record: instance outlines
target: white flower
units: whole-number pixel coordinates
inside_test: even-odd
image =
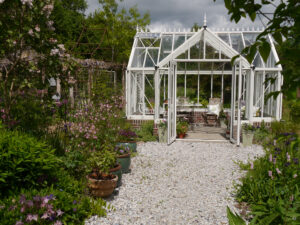
[[[21,1],[23,5],[27,4],[30,8],[33,6],[33,0],[21,0]]]
[[[40,32],[40,27],[37,25],[36,24],[35,29],[37,32]]]
[[[4,2],[6,0],[0,0],[0,4]]]
[[[33,36],[34,33],[32,29],[31,28],[28,32],[29,35]]]
[[[50,55],[52,56],[60,54],[59,53],[59,49],[55,48],[53,49],[51,49]]]
[[[59,44],[58,47],[61,49],[59,50],[65,51],[65,48],[63,44]]]

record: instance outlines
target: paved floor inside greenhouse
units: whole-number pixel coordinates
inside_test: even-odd
[[[186,136],[185,139],[189,139],[208,140],[213,140],[224,141],[228,141],[228,139],[226,137],[226,130],[225,128],[215,127],[208,127],[203,126],[203,127],[196,128],[195,130],[188,131]]]
[[[237,181],[242,174],[235,162],[240,160],[246,162],[250,156],[251,160],[256,155],[262,154],[262,149],[260,146],[242,147],[237,147],[229,143],[191,142],[181,142],[177,141],[169,146],[165,144],[155,142],[139,144],[137,149],[138,153],[136,157],[132,158],[131,172],[127,174],[123,174],[122,182],[122,186],[116,190],[114,195],[106,200],[113,206],[115,210],[109,210],[106,218],[92,217],[86,221],[86,225],[127,225],[138,224],[161,225],[165,224],[170,225],[187,225],[191,224],[208,225],[221,225],[228,224],[226,213],[226,206],[234,207],[234,202],[232,193],[233,189],[233,181]]]

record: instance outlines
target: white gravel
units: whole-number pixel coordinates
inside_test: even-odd
[[[200,142],[196,143],[180,142],[176,142],[169,146],[157,142],[153,143],[144,143],[138,145],[138,155],[132,159],[131,173],[127,174],[123,174],[122,185],[119,189],[118,193],[107,200],[115,209],[108,212],[107,218],[93,217],[86,221],[85,225],[103,225],[160,224],[176,225],[183,224],[194,224],[207,225],[228,224],[226,214],[226,206],[233,208],[234,201],[232,196],[233,186],[233,181],[237,181],[242,174],[238,166],[235,162],[240,161],[246,162],[248,158],[253,159],[255,155],[263,154],[262,147],[258,146],[246,147],[237,147],[228,143],[208,143]]]

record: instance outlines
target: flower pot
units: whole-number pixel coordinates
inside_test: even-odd
[[[179,135],[178,133],[178,138],[182,139],[186,136],[185,135],[184,133],[180,133]]]
[[[161,143],[166,143],[167,141],[167,129],[165,128],[158,127],[158,131],[159,141]]]
[[[250,131],[242,131],[242,134],[243,146],[251,146],[253,142],[253,139],[254,133]]]
[[[95,179],[90,177],[90,175],[89,174],[87,178],[88,180],[88,186],[91,194],[96,197],[106,197],[110,196],[113,192],[117,184],[118,178],[118,176],[116,175],[110,174],[108,178],[109,179]]]
[[[125,142],[119,142],[115,145],[118,147],[122,146],[125,147],[129,147],[130,151],[133,152],[137,152],[137,146],[136,141],[129,141]]]
[[[117,187],[121,186],[122,176],[121,164],[117,164],[117,166],[111,169],[110,169],[109,173],[112,174],[117,175],[118,179],[117,183]]]
[[[129,171],[130,166],[131,162],[131,160],[130,153],[127,154],[122,155],[118,155],[117,158],[117,163],[121,164],[121,167],[122,173],[128,173]]]

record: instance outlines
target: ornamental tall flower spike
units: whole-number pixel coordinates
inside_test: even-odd
[[[31,9],[33,6],[33,0],[21,0],[22,4],[24,5],[27,4]]]

